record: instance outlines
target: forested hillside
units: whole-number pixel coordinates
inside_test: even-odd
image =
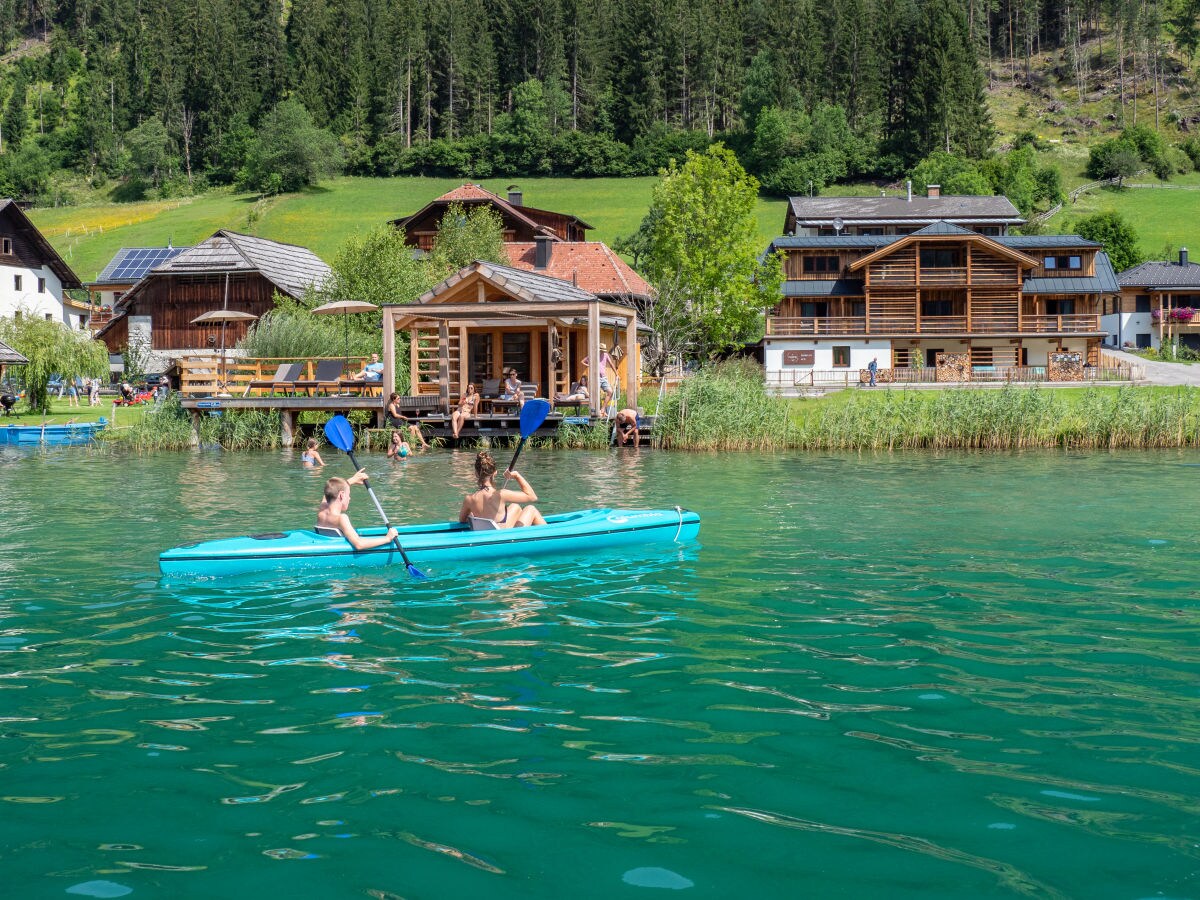
[[[1112,90],[1118,126],[1131,99],[1190,87],[1200,0],[540,0],[290,0],[0,0],[0,191],[47,202],[71,200],[60,173],[71,172],[95,185],[117,183],[117,199],[192,193],[207,184],[233,184],[266,193],[289,190],[331,173],[459,176],[652,174],[684,149],[724,139],[770,191],[781,194],[863,177],[897,177],[937,150],[979,160],[996,144],[986,87],[998,78],[1033,83],[1048,73],[1034,70],[1035,60],[1049,60],[1052,78],[1084,97]],[[1171,124],[1189,119],[1175,110]]]

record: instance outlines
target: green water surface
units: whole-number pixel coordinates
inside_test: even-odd
[[[492,898],[727,897],[1200,897],[1200,554],[1195,531],[1200,458],[1180,453],[860,456],[533,452],[521,464],[549,512],[592,506],[690,506],[704,519],[698,547],[626,555],[607,553],[439,570],[421,584],[396,571],[184,583],[159,580],[156,552],[183,542],[310,524],[324,474],[301,470],[295,453],[112,455],[104,451],[0,452],[0,888],[5,896]],[[456,513],[472,455],[436,450],[395,465],[376,455],[365,461],[387,506],[402,521],[424,521]],[[350,511],[364,525],[375,517],[362,494]],[[331,472],[347,469],[330,450]]]

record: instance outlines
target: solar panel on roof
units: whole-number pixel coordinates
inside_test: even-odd
[[[173,258],[188,248],[184,247],[157,247],[155,248],[122,248],[99,276],[98,282],[135,282],[141,279],[149,270],[162,263]]]

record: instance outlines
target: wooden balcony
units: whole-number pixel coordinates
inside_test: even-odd
[[[1084,333],[1101,331],[1099,315],[1090,314],[1071,314],[1069,315],[1025,315],[1022,320],[1022,331],[1036,333]]]
[[[866,333],[866,317],[782,317],[768,316],[766,323],[766,331],[767,335],[788,336],[840,335],[860,335]]]
[[[928,268],[921,269],[919,274],[920,284],[924,286],[957,285],[963,285],[967,284],[968,270],[964,265],[963,267]]]

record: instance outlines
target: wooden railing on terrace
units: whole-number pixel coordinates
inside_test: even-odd
[[[991,308],[972,310],[971,328],[967,329],[967,316],[927,316],[917,319],[916,315],[878,312],[873,307],[870,319],[871,334],[923,334],[938,335],[962,333],[976,334],[1025,333],[1087,333],[1100,331],[1099,316],[1090,314],[1056,315],[1025,315],[1018,326],[1016,310]],[[766,335],[778,336],[866,335],[866,317],[795,317],[767,316]]]
[[[848,387],[866,382],[862,370],[845,368],[832,370],[785,369],[766,373],[767,389]],[[972,368],[969,383],[1027,383],[1048,382],[1046,366],[985,366]],[[878,386],[884,388],[894,385],[919,384],[938,384],[936,367],[879,369]],[[1114,382],[1138,380],[1142,374],[1133,367],[1123,365],[1114,367],[1084,367],[1082,379],[1086,382]]]
[[[180,371],[180,392],[184,397],[225,392],[235,397],[269,395],[270,387],[250,388],[253,382],[264,382],[274,378],[282,363],[304,363],[300,381],[315,381],[317,365],[326,358],[242,358],[226,357],[223,378],[220,356],[183,357],[178,360]],[[348,358],[343,368],[342,379],[348,378],[362,369],[367,360],[361,356]],[[378,390],[381,385],[377,382],[366,385]],[[326,387],[325,392],[338,393],[338,389]],[[345,357],[327,357],[340,360]]]

